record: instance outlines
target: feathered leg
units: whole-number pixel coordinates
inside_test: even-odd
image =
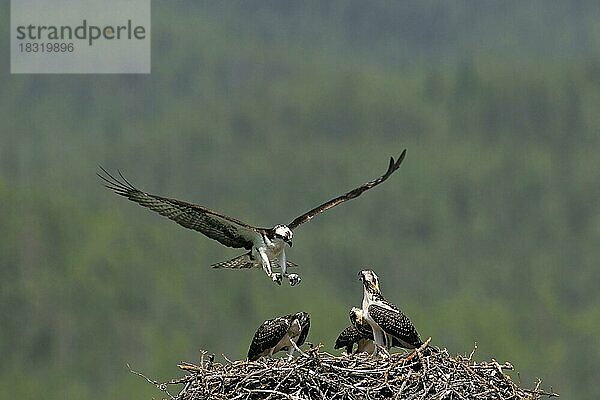
[[[291,286],[295,286],[296,284],[300,283],[301,279],[299,275],[294,273],[287,274],[287,263],[285,251],[283,250],[281,253],[280,259],[280,263],[282,274],[283,276],[287,277],[289,282]]]
[[[275,274],[273,273],[271,268],[271,264],[265,249],[263,248],[259,248],[255,250],[257,250],[259,254],[261,261],[263,269],[268,277],[270,277],[273,281],[279,285],[281,285],[282,278],[281,274]]]
[[[288,360],[290,360],[294,357],[293,356],[294,351],[298,351],[298,353],[303,355],[304,353],[297,345],[294,340],[292,340],[290,339],[291,344],[290,348],[288,352]]]

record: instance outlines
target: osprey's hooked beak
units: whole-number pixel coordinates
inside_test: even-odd
[[[362,282],[364,282],[364,276],[362,272],[363,271],[359,271],[357,274],[358,280]]]
[[[292,246],[292,240],[286,240],[285,243],[287,243],[291,248]]]

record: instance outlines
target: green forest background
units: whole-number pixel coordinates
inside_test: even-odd
[[[162,381],[179,375],[178,361],[198,361],[199,348],[234,359],[243,359],[255,328],[265,319],[303,309],[313,316],[309,340],[332,352],[335,337],[348,323],[348,310],[362,299],[356,271],[371,265],[380,276],[383,293],[407,312],[423,336],[454,353],[469,353],[478,342],[477,358],[513,362],[523,384],[532,387],[538,377],[566,398],[600,398],[600,145],[600,5],[597,1],[387,2],[340,1],[152,2],[152,73],[148,75],[11,75],[9,68],[9,3],[3,0],[0,21],[5,38],[0,45],[0,255],[0,398],[49,399],[153,398],[161,393],[127,370],[126,364]],[[299,228],[288,258],[302,265],[300,287],[274,286],[261,271],[210,270],[209,265],[239,254],[110,193],[95,176],[98,163],[111,170],[122,169],[130,180],[145,190],[203,204],[261,226],[286,222],[317,204],[384,172],[389,158],[408,148],[404,165],[385,184]]]

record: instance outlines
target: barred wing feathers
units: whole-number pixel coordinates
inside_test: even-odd
[[[304,223],[309,221],[317,215],[344,202],[360,196],[364,192],[378,185],[383,182],[397,170],[404,159],[405,158],[406,150],[404,150],[396,161],[391,156],[388,168],[385,174],[384,174],[378,178],[368,182],[346,193],[318,206],[294,219],[288,226],[292,230]]]
[[[371,304],[368,309],[369,314],[377,324],[382,329],[388,334],[399,341],[399,343],[393,342],[391,343],[395,346],[402,343],[402,345],[397,347],[413,348],[417,348],[423,343],[416,329],[408,317],[398,310],[392,310],[375,304]]]
[[[101,173],[96,174],[104,181],[105,186],[119,195],[123,196],[168,218],[182,226],[199,232],[214,240],[228,247],[251,249],[254,236],[261,233],[256,228],[232,217],[226,216],[202,206],[174,199],[151,194],[142,191],[133,186],[119,171],[119,180],[100,166]]]
[[[283,338],[290,328],[291,320],[290,316],[280,317],[268,320],[259,326],[252,340],[248,353],[248,359],[251,361],[256,361],[265,352],[276,346],[279,341]]]
[[[365,337],[352,325],[350,325],[341,332],[336,340],[335,344],[334,349],[338,349],[344,347],[346,351],[349,355],[352,351],[352,347],[357,342]],[[372,339],[372,333],[371,336]]]

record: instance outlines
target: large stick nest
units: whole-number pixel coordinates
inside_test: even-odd
[[[226,360],[224,364],[214,362],[214,355],[208,358],[203,351],[199,365],[184,363],[178,366],[186,372],[185,376],[162,383],[148,379],[142,374],[132,371],[155,385],[172,400],[231,399],[437,399],[536,399],[559,396],[555,393],[540,390],[540,382],[532,389],[520,388],[504,371],[514,369],[509,362],[501,364],[494,360],[487,362],[475,362],[472,358],[474,350],[469,357],[450,356],[446,349],[424,357],[419,351],[409,354],[392,354],[388,359],[364,354],[336,356],[320,351],[319,347],[315,347],[290,361],[285,358],[265,358],[254,362]],[[184,385],[177,395],[173,394],[176,385]]]

